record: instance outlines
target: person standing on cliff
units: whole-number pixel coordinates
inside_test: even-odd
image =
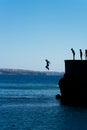
[[[80,48],[80,57],[82,61],[82,57],[83,53],[82,55],[82,50]]]
[[[75,52],[72,47],[71,50],[73,54],[73,60],[75,60]]]
[[[85,50],[85,60],[87,60],[87,50]]]

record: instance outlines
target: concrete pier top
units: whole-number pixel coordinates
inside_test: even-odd
[[[65,74],[69,75],[67,74],[75,76],[80,76],[85,75],[86,77],[87,73],[87,60],[65,60]]]

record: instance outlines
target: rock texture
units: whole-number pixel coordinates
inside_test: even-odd
[[[83,104],[87,105],[87,60],[65,60],[65,73],[63,78],[61,80],[60,78],[59,85],[59,86],[61,94],[61,100],[65,103],[69,103],[78,105],[79,104]]]

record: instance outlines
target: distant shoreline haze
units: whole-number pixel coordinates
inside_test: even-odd
[[[0,72],[0,74],[32,74],[39,75],[37,74],[50,75],[60,75],[64,74],[64,72],[60,72],[52,71],[37,71],[31,70],[17,69],[11,69],[7,68],[3,69],[1,67]]]

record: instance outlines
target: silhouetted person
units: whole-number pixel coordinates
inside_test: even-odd
[[[46,60],[46,64],[45,68],[49,70],[49,65],[50,63],[46,58],[45,62]]]
[[[87,60],[87,50],[85,50],[85,60]]]
[[[73,54],[73,60],[75,60],[75,52],[72,47],[71,50]]]
[[[82,61],[82,57],[83,53],[82,55],[82,50],[80,48],[80,57]]]

